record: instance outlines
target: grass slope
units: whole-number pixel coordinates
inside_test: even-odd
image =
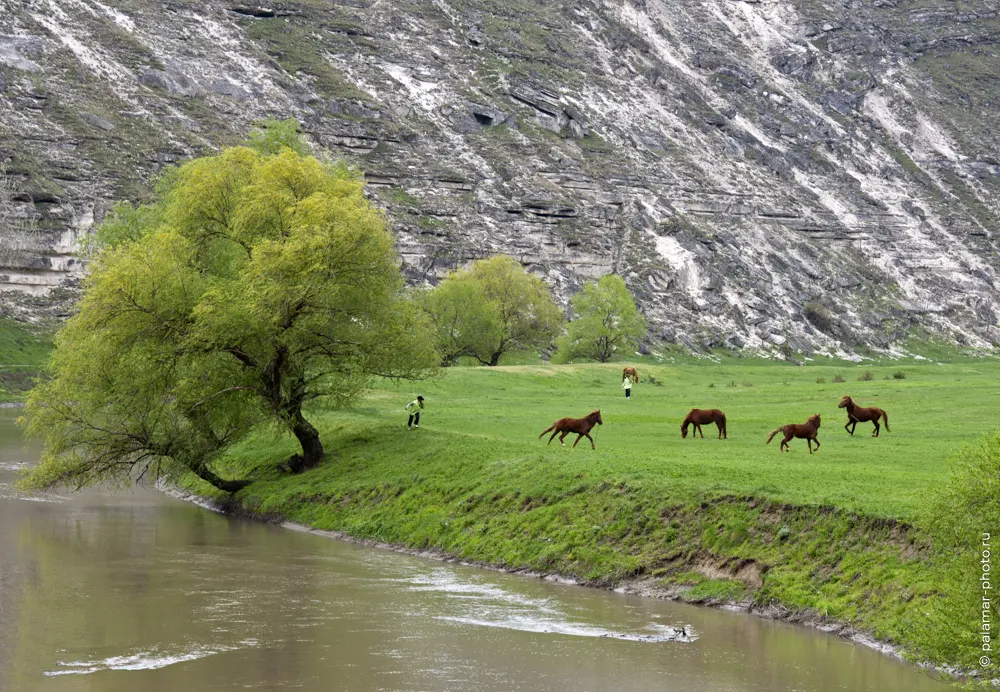
[[[278,472],[275,462],[295,451],[294,440],[263,433],[234,449],[219,470],[228,475],[255,479],[234,501],[245,510],[413,547],[436,547],[463,557],[503,566],[552,571],[607,585],[632,576],[654,579],[662,586],[684,586],[688,600],[747,599],[762,607],[775,601],[800,612],[842,621],[903,645],[918,657],[961,664],[976,651],[976,642],[933,631],[924,616],[935,604],[945,579],[927,542],[916,528],[928,498],[948,477],[947,457],[990,425],[1000,402],[1000,363],[988,360],[946,364],[863,366],[832,364],[802,367],[732,361],[639,366],[641,381],[627,402],[620,387],[620,365],[530,366],[450,369],[440,378],[417,386],[380,384],[356,411],[310,413],[322,432],[329,456],[321,466],[295,477]],[[595,431],[597,448],[546,446],[537,434],[559,416],[582,416],[599,407],[606,423]],[[870,424],[859,424],[855,438],[843,431],[846,415],[835,407],[844,393],[887,410],[892,431],[872,440]],[[794,441],[789,455],[763,443],[771,429],[821,413],[820,451],[810,456],[802,440]],[[729,440],[717,441],[714,426],[705,428],[706,439],[680,439],[679,422],[691,407],[723,409],[729,420]],[[428,401],[420,430],[406,431],[403,405],[420,392]],[[207,496],[213,493],[191,476],[181,483]],[[954,409],[963,412],[958,420],[938,413]],[[882,379],[901,370],[906,379]],[[857,381],[870,368],[874,380]]]
[[[6,319],[0,318],[0,402],[13,402],[22,400],[47,361],[53,348],[51,334],[47,331],[31,327]]]

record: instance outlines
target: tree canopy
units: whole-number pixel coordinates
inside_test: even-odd
[[[469,268],[452,272],[436,287],[423,296],[421,303],[432,319],[436,327],[438,348],[445,363],[451,363],[463,356],[473,357],[484,365],[496,366],[504,353],[547,346],[560,330],[563,320],[562,312],[553,300],[550,291],[542,280],[529,274],[520,263],[508,256],[500,255],[474,262]]]
[[[576,318],[569,323],[566,335],[560,339],[556,357],[561,363],[580,358],[606,362],[614,358],[621,348],[636,348],[648,330],[645,319],[638,310],[632,297],[621,277],[612,274],[604,276],[598,281],[589,283],[571,299]]]
[[[163,177],[156,202],[143,207],[119,206],[99,231],[79,308],[58,335],[49,379],[34,390],[25,409],[26,432],[46,443],[42,463],[26,478],[26,485],[85,484],[160,473],[162,462],[179,463],[220,488],[235,491],[241,483],[219,479],[210,469],[212,461],[257,425],[268,422],[295,435],[303,451],[287,462],[296,472],[317,463],[325,454],[318,434],[303,413],[304,404],[320,397],[338,406],[350,403],[374,376],[415,379],[429,375],[437,361],[433,333],[424,313],[404,297],[398,257],[381,213],[364,198],[362,178],[346,166],[317,160],[288,147],[276,147],[271,139],[260,151],[240,146],[186,163]]]

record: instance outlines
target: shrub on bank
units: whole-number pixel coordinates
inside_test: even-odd
[[[975,443],[964,446],[951,460],[951,477],[932,500],[925,523],[934,545],[934,569],[939,597],[931,601],[914,628],[915,639],[923,652],[933,652],[940,658],[984,673],[987,678],[997,677],[993,652],[984,650],[991,662],[983,667],[984,643],[984,622],[988,629],[1000,621],[1000,609],[996,598],[988,598],[995,590],[992,585],[1000,580],[991,567],[1000,563],[1000,558],[992,559],[1000,543],[1000,431],[985,435]],[[972,682],[967,689],[995,689],[985,682]],[[994,642],[989,642],[990,649],[996,649]]]

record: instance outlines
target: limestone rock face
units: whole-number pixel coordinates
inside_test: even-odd
[[[151,181],[162,167],[240,141],[256,118],[296,117],[314,144],[351,160],[367,174],[371,197],[387,211],[410,280],[434,282],[451,269],[495,252],[509,253],[548,281],[564,302],[587,280],[613,271],[624,277],[651,323],[651,345],[661,339],[696,349],[722,347],[778,353],[900,348],[910,337],[933,337],[974,346],[1000,344],[996,199],[1000,174],[995,120],[1000,93],[995,4],[836,0],[489,0],[303,0],[260,6],[217,0],[22,0],[0,11],[0,154],[11,193],[0,207],[0,292],[3,311],[27,317],[66,309],[83,268],[72,253],[74,242],[102,218],[114,200],[147,200]]]

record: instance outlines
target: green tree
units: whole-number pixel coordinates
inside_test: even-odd
[[[421,293],[420,303],[433,321],[437,337],[437,348],[444,365],[454,364],[460,357],[490,352],[493,345],[499,342],[502,335],[500,317],[495,305],[487,299],[484,289],[480,284],[469,280],[444,280],[438,287]]]
[[[528,273],[519,262],[508,256],[499,255],[488,259],[475,261],[468,269],[453,272],[425,299],[424,304],[437,328],[439,347],[447,362],[462,356],[472,356],[485,365],[496,366],[504,353],[545,346],[555,337],[562,325],[563,317],[544,282]]]
[[[582,358],[597,360],[603,363],[613,359],[622,347],[636,348],[647,331],[646,321],[639,311],[623,280],[618,275],[606,275],[598,281],[589,283],[572,298],[573,310],[578,317],[569,323],[568,332],[560,341],[556,358],[562,362]]]
[[[27,433],[44,441],[43,461],[25,480],[26,485],[83,484],[160,473],[162,462],[181,464],[219,488],[236,491],[242,483],[220,479],[210,469],[212,461],[256,426],[268,422],[295,435],[302,451],[287,462],[296,472],[316,464],[325,454],[318,432],[302,412],[307,402],[320,398],[339,406],[350,403],[374,376],[413,379],[428,376],[437,361],[433,333],[424,313],[402,295],[403,283],[393,240],[380,213],[363,196],[363,179],[345,166],[322,162],[286,147],[274,154],[238,147],[184,164],[166,177],[156,203],[137,211],[120,208],[110,222],[118,230],[104,234],[109,244],[93,251],[91,268],[79,309],[59,334],[49,380],[33,391],[25,412]]]

